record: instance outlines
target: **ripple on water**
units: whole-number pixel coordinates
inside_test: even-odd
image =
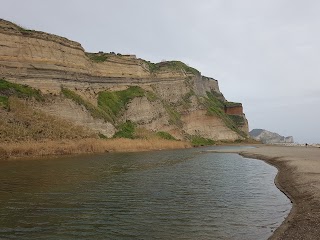
[[[289,213],[291,206],[290,202],[275,186],[273,182],[276,174],[276,169],[260,161],[243,158],[236,154],[202,153],[197,149],[140,153],[108,154],[92,156],[71,157],[51,160],[6,162],[1,164],[0,187],[0,239],[201,239],[267,239]]]

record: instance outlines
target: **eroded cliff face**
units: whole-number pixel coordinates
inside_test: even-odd
[[[96,132],[101,133],[109,137],[113,136],[121,124],[127,121],[135,123],[136,127],[156,131],[166,131],[181,140],[195,136],[216,140],[234,140],[246,138],[248,133],[247,121],[242,110],[242,106],[234,109],[228,108],[228,103],[219,89],[217,80],[203,76],[196,70],[178,61],[164,62],[154,64],[131,55],[118,55],[111,53],[86,53],[79,43],[54,35],[36,31],[25,30],[14,24],[4,20],[0,20],[0,77],[12,82],[28,85],[40,90],[45,94],[51,95],[51,100],[44,103],[35,103],[34,107],[49,114],[73,121],[75,124],[85,126]],[[106,102],[110,110],[104,108],[100,98],[104,93],[118,97],[130,92],[125,90],[138,85],[140,94],[127,98],[127,102],[118,98],[124,105],[113,112],[113,106]],[[67,100],[65,95],[61,94],[62,87],[70,90],[83,100],[77,103],[73,100]],[[97,112],[104,111],[109,117],[104,118],[91,112],[88,103],[95,107]]]

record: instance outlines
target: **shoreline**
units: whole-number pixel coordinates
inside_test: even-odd
[[[278,169],[278,172],[275,178],[275,184],[279,190],[283,192],[292,202],[292,207],[287,217],[274,232],[269,239],[317,239],[320,234],[320,148],[291,147],[275,146],[259,146],[258,148],[250,149],[243,151],[234,151],[243,157],[262,160]]]

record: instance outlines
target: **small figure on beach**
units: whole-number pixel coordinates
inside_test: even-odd
[[[305,143],[305,147],[308,147],[308,145],[309,144]]]

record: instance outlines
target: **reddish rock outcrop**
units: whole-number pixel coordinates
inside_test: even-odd
[[[242,105],[238,105],[240,106],[225,106],[225,113],[229,115],[239,115],[239,116],[243,115],[243,109]]]

